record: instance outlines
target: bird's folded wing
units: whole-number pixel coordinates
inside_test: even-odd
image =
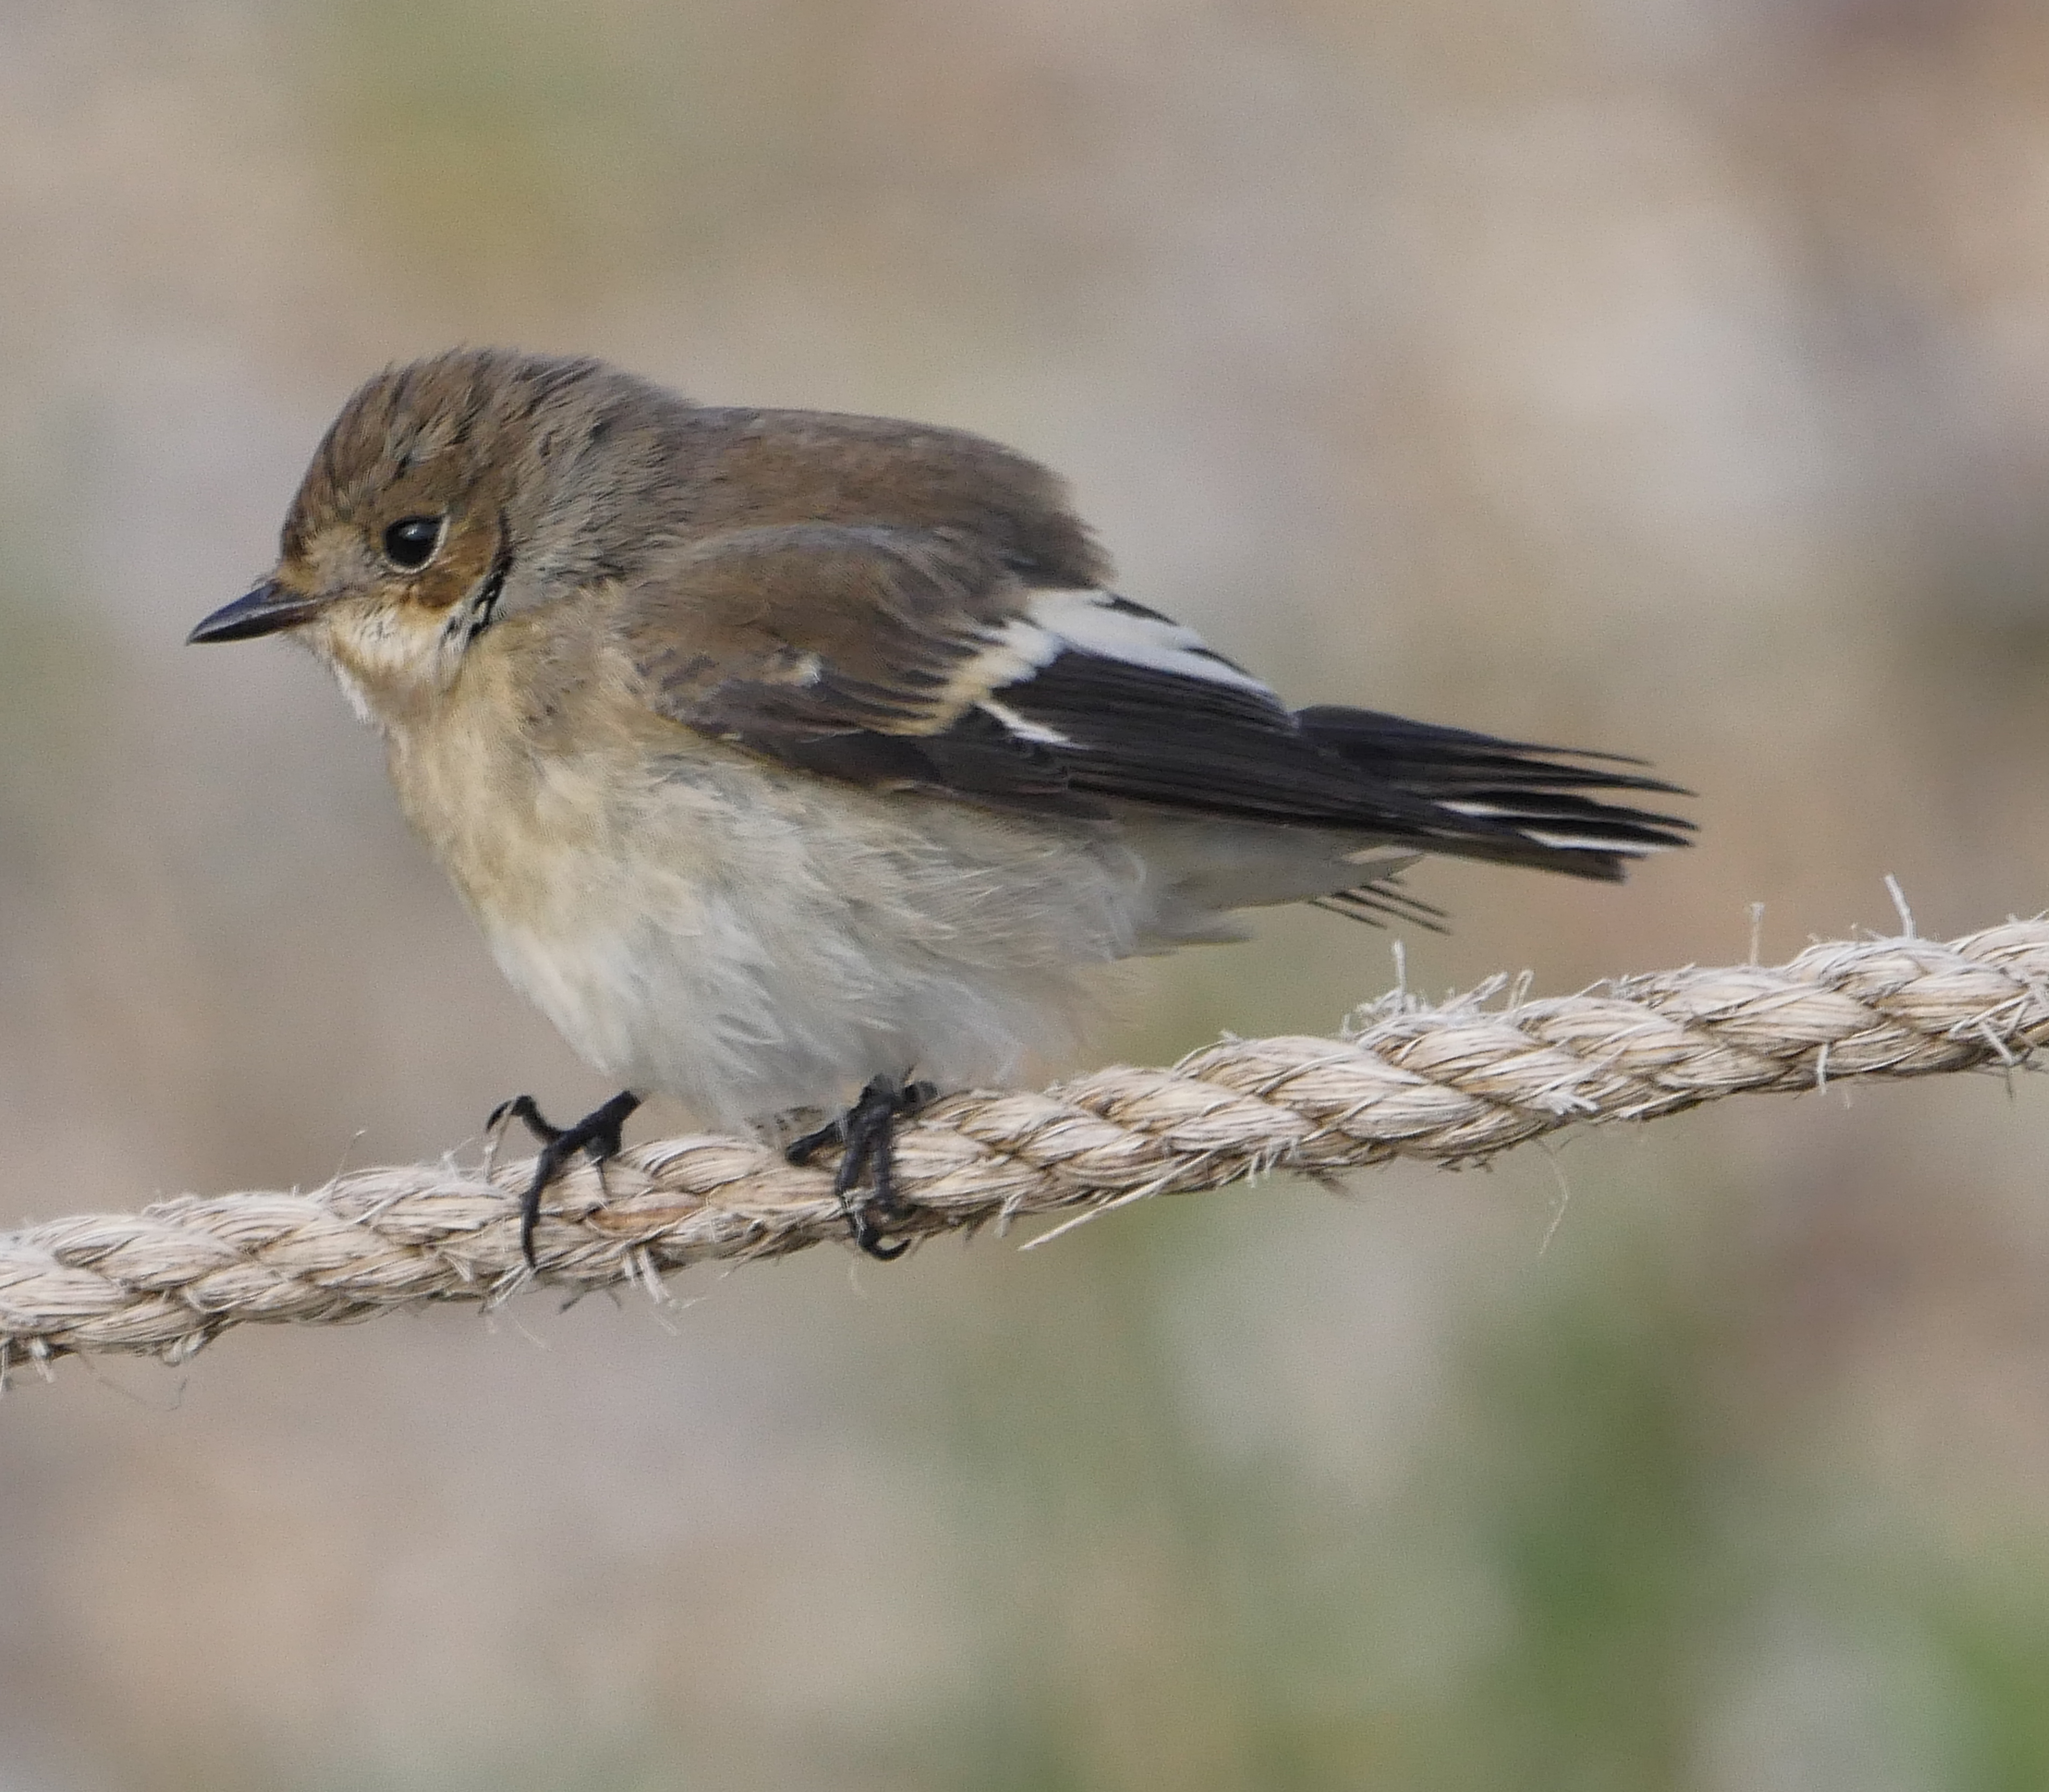
[[[1313,745],[1271,690],[1167,619],[1106,592],[1037,589],[971,542],[937,531],[808,523],[737,531],[698,545],[665,585],[631,599],[624,636],[655,709],[693,729],[821,775],[1057,813],[1104,813],[1106,800],[1140,800],[1199,810],[1292,820],[1388,821],[1413,807],[1390,791],[1383,814],[1364,815],[1358,772]]]
[[[1342,827],[1418,843],[1494,841],[1520,853],[1529,816],[1553,819],[1565,791],[1671,788],[1630,772],[1577,764],[1548,750],[1352,711],[1290,712],[1270,689],[1170,620],[1105,590],[1047,589],[962,534],[850,525],[802,524],[733,531],[692,546],[669,581],[630,598],[624,636],[653,708],[687,728],[814,773],[878,787],[927,791],[1010,808],[1091,815],[1137,802],[1196,814]],[[1662,819],[1568,798],[1565,807],[1613,819],[1623,838],[1573,842],[1610,853],[1631,835],[1669,845]]]

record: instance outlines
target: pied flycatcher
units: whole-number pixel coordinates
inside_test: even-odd
[[[1018,453],[961,431],[861,416],[700,406],[597,360],[465,349],[383,372],[352,396],[321,442],[286,521],[276,570],[192,632],[196,643],[287,632],[312,648],[383,741],[402,807],[462,894],[504,972],[622,1094],[568,1129],[550,1127],[527,1096],[505,1105],[543,1141],[522,1215],[527,1258],[545,1188],[575,1151],[609,1156],[628,1114],[650,1092],[679,1097],[708,1122],[755,1124],[799,1110],[845,1114],[789,1149],[843,1144],[838,1182],[858,1244],[891,1257],[890,1124],[939,1086],[1002,1081],[1031,1053],[1069,1048],[1090,1013],[1099,967],[1127,956],[1243,937],[1234,910],[1296,901],[1429,923],[1436,912],[1392,886],[1399,869],[1431,852],[1613,880],[1631,857],[1683,843],[1686,823],[1591,793],[1678,793],[1623,763],[1342,707],[1290,709],[1266,685],[1162,614],[1124,597],[1057,479]]]

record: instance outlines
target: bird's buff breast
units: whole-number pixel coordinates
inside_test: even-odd
[[[1139,875],[1127,855],[1083,830],[1028,826],[947,803],[818,787],[719,748],[661,754],[486,754],[445,744],[440,752],[393,755],[407,811],[442,860],[503,970],[592,1067],[626,1088],[679,1097],[709,1122],[736,1124],[796,1108],[838,1106],[870,1076],[916,1072],[955,1086],[1007,1078],[1028,1053],[1064,1051],[1095,1004],[1096,970],[1128,950]]]

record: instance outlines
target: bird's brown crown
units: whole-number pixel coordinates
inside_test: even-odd
[[[434,609],[453,604],[520,542],[545,544],[553,574],[578,579],[611,572],[645,527],[645,508],[631,500],[659,483],[692,408],[686,401],[599,362],[486,349],[457,351],[382,372],[353,395],[322,440],[292,506],[281,536],[282,577],[331,591],[396,577],[407,601]],[[445,532],[417,569],[408,566],[407,523],[423,538],[429,526]]]

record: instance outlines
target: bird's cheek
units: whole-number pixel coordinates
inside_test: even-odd
[[[452,524],[450,537],[431,563],[411,581],[406,593],[407,604],[425,616],[441,619],[475,593],[490,575],[498,555],[496,530],[459,522]]]

